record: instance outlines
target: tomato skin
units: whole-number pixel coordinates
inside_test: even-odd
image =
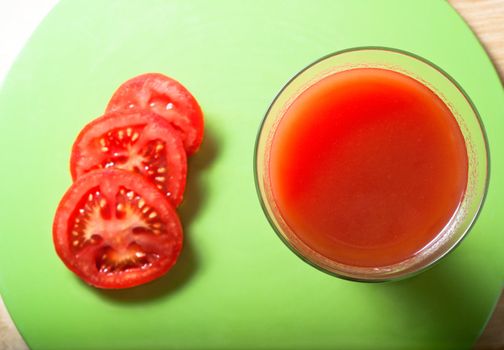
[[[194,154],[199,148],[203,139],[204,127],[204,122],[202,110],[195,98],[181,83],[174,79],[159,73],[146,73],[130,79],[121,85],[116,91],[110,100],[106,109],[106,113],[111,112],[120,111],[124,112],[131,111],[148,110],[156,113],[170,121],[175,128],[180,132],[187,154],[190,155]]]
[[[113,289],[134,287],[148,282],[160,277],[168,272],[174,265],[182,248],[183,238],[182,227],[178,217],[172,205],[155,186],[141,175],[123,170],[110,168],[112,169],[94,170],[78,178],[66,192],[58,205],[53,222],[53,241],[56,252],[65,265],[79,277],[87,283],[98,288]],[[103,233],[104,239],[96,244],[89,244],[78,252],[72,251],[72,239],[70,223],[75,221],[76,214],[79,209],[83,199],[91,189],[98,188],[104,197],[112,204],[121,186],[140,195],[144,202],[155,210],[160,222],[163,222],[163,232],[157,235],[128,233],[124,238],[112,234],[108,238]],[[141,243],[149,253],[154,253],[160,257],[145,267],[133,268],[128,270],[108,273],[99,271],[97,266],[98,262],[96,254],[103,245],[112,242],[117,238],[128,239]],[[110,225],[114,225],[109,219],[102,219],[101,223],[106,222]],[[115,221],[121,223],[120,218]],[[96,225],[95,221],[90,225]]]
[[[128,128],[141,126],[137,142],[144,144],[150,139],[164,141],[164,148],[162,154],[166,162],[163,168],[164,172],[159,177],[155,174],[149,175],[145,167],[140,167],[136,170],[152,181],[159,178],[165,179],[158,187],[168,196],[174,206],[178,206],[182,202],[185,189],[187,173],[187,158],[182,142],[179,137],[179,133],[175,130],[168,121],[152,113],[146,112],[127,113],[111,112],[90,122],[82,129],[73,145],[70,163],[71,174],[74,180],[98,166],[103,167],[103,163],[112,158],[113,149],[108,152],[102,152],[103,145],[96,141],[108,133],[120,129],[124,130]],[[127,147],[121,151],[127,153],[128,162],[135,158],[141,158],[139,154],[134,155],[134,147]],[[120,167],[130,170],[118,164],[113,167]],[[117,138],[111,140],[118,142]],[[125,140],[129,137],[124,135]]]

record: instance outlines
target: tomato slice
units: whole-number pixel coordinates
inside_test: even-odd
[[[73,146],[71,158],[71,172],[74,180],[88,172],[97,169],[115,167],[139,173],[151,180],[170,200],[174,206],[178,206],[182,200],[186,182],[187,170],[186,154],[178,133],[171,126],[166,120],[152,113],[143,112],[126,114],[116,113],[110,113],[89,123],[81,132]]]
[[[124,288],[136,286],[148,282],[165,274],[175,263],[181,250],[183,237],[182,228],[177,215],[171,204],[155,186],[141,175],[118,169],[104,169],[91,172],[77,179],[63,197],[57,209],[53,225],[53,240],[57,254],[68,268],[89,284],[101,288]]]
[[[129,80],[122,84],[113,95],[107,107],[106,112],[149,110],[169,120],[176,129],[180,132],[187,154],[190,155],[197,151],[202,141],[204,124],[202,110],[193,95],[179,82],[167,76],[157,73],[149,73],[140,75]]]

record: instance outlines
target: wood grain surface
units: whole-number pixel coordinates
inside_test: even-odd
[[[493,61],[503,80],[504,76],[504,0],[448,0],[451,4],[466,21],[470,26],[483,44]]]
[[[492,59],[496,68],[500,75],[502,81],[504,81],[504,0],[449,0],[450,4],[454,7],[470,26],[484,46],[486,50]],[[475,345],[475,350],[504,350],[504,293],[501,297],[497,305],[496,309],[485,330]]]
[[[492,59],[497,70],[500,74],[502,80],[504,80],[504,0],[449,0],[449,3],[454,7],[470,26],[483,44]],[[475,345],[475,350],[504,350],[504,295],[502,295],[493,315],[481,337]],[[27,348],[17,332],[4,307],[0,297],[0,350],[21,350]]]

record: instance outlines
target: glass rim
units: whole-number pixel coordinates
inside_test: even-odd
[[[486,200],[490,178],[490,152],[487,135],[485,128],[478,110],[469,96],[460,84],[449,74],[439,66],[427,59],[417,54],[405,50],[383,46],[357,46],[334,51],[321,57],[307,65],[293,75],[281,88],[270,103],[260,123],[256,136],[254,148],[253,159],[254,181],[257,195],[263,212],[270,226],[283,243],[286,246],[298,257],[303,261],[318,270],[327,274],[344,280],[367,283],[376,283],[403,280],[421,273],[437,264],[457,247],[461,243],[471,230],[480,214]],[[326,268],[315,262],[301,252],[291,243],[286,238],[272,218],[266,206],[266,197],[262,192],[259,182],[258,154],[262,133],[269,116],[272,109],[288,87],[298,78],[311,68],[326,60],[347,53],[360,51],[380,51],[403,55],[416,60],[431,67],[446,78],[460,93],[468,104],[473,113],[480,130],[483,144],[485,167],[483,190],[481,198],[477,204],[476,212],[472,216],[471,221],[463,231],[456,239],[454,243],[450,245],[448,249],[431,261],[415,270],[407,272],[398,276],[362,278],[348,275]],[[454,214],[455,215],[459,209],[457,209]]]

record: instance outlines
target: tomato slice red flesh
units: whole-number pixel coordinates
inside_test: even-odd
[[[175,263],[181,251],[183,236],[181,224],[175,211],[165,196],[150,182],[141,175],[118,169],[94,170],[78,178],[68,190],[62,199],[56,212],[53,227],[53,240],[57,254],[68,268],[89,284],[101,288],[124,288],[136,286],[153,280],[165,274]]]
[[[204,124],[202,111],[198,103],[192,94],[179,82],[174,79],[158,73],[148,73],[140,75],[129,80],[122,84],[113,95],[107,107],[106,112],[115,112],[119,111],[123,112],[147,110],[155,113],[165,118],[179,131],[185,147],[187,154],[190,155],[197,151],[202,141]]]
[[[185,188],[187,172],[187,160],[183,145],[178,134],[166,120],[152,113],[141,112],[124,114],[116,112],[108,114],[91,122],[82,130],[73,146],[71,160],[71,171],[73,179],[77,179],[84,174],[93,170],[114,167],[136,172],[142,174],[158,187],[170,200],[174,206],[178,206],[182,201]]]

